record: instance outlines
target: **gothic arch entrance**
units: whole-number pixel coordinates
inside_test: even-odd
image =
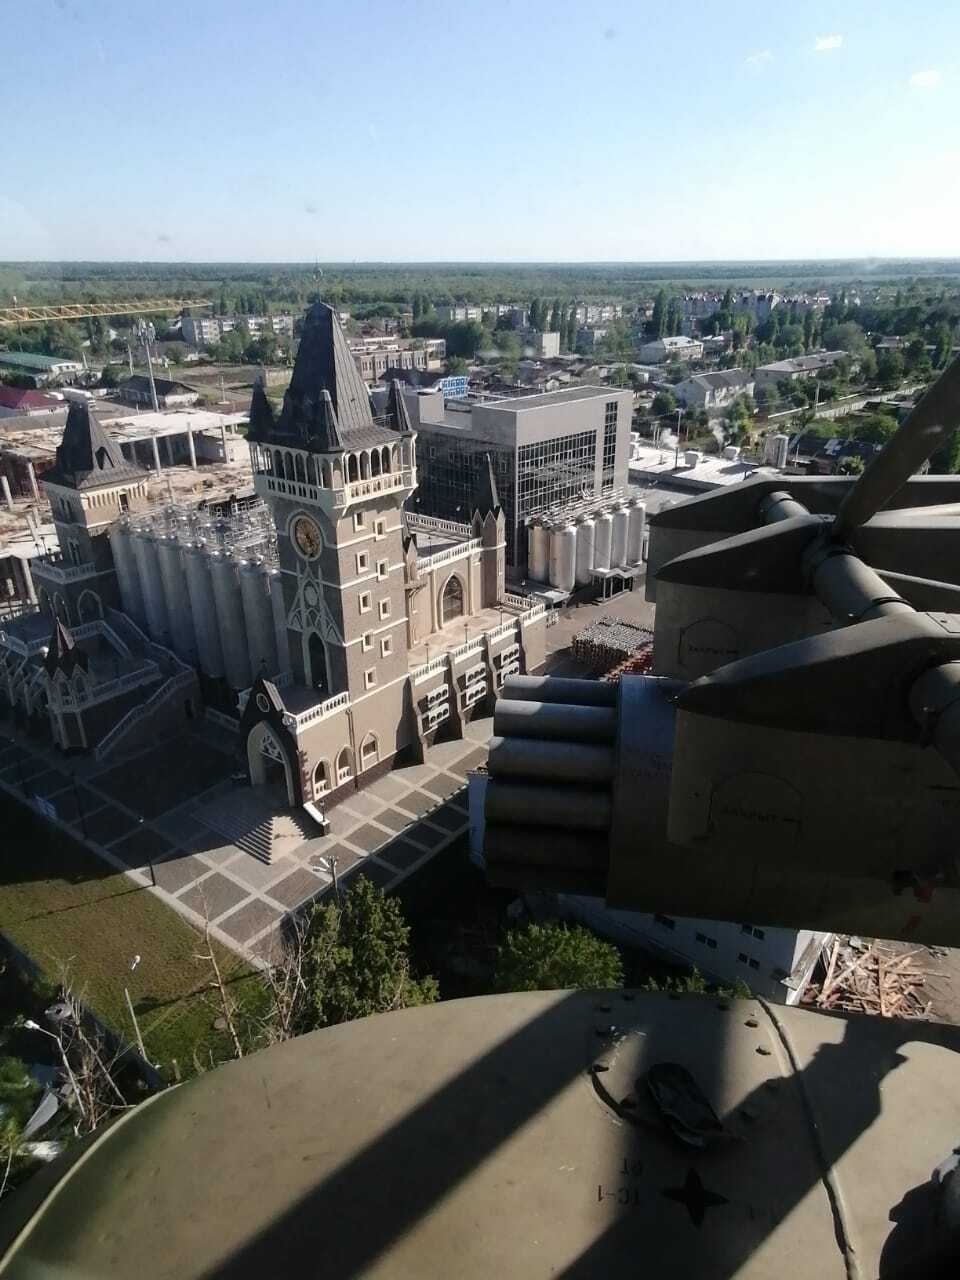
[[[251,785],[270,787],[284,794],[286,803],[293,807],[296,803],[292,772],[287,753],[269,725],[261,720],[251,731],[247,740],[247,754]]]
[[[464,615],[464,593],[463,582],[457,574],[451,574],[442,590],[440,600],[440,618],[441,626],[445,626],[449,623]]]

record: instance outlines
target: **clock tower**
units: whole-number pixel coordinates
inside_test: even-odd
[[[255,387],[251,407],[249,438],[256,491],[270,503],[276,526],[293,683],[314,691],[319,702],[345,692],[352,700],[404,678],[407,672],[406,602],[401,514],[404,502],[416,486],[414,436],[399,387],[393,387],[386,417],[374,420],[369,398],[333,309],[319,302],[307,312],[292,378],[279,414],[275,414],[260,384]]]

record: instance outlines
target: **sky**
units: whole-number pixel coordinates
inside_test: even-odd
[[[785,4],[703,0],[679,4],[569,0],[210,0],[30,0],[0,0],[7,148],[0,202],[0,260],[311,261],[632,261],[960,256],[960,5],[954,0],[849,0]]]

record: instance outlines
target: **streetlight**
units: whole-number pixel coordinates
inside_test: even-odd
[[[336,856],[332,856],[328,858],[320,856],[316,858],[315,867],[319,867],[323,871],[330,873],[332,877],[332,882],[335,896],[339,906],[340,902],[340,897],[337,871],[338,865],[338,860]]]
[[[70,1065],[60,1037],[48,1031],[33,1020],[27,1019],[23,1025],[28,1030],[35,1031],[45,1035],[56,1043],[66,1072],[70,1081],[77,1104],[83,1119],[86,1120],[86,1115],[83,1105],[77,1081]]]

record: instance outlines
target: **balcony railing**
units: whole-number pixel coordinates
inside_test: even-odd
[[[65,561],[62,556],[52,554],[35,558],[31,562],[32,571],[35,575],[61,584],[93,577],[105,571],[91,564],[72,565]]]
[[[288,713],[284,718],[284,724],[296,734],[308,726],[346,708],[351,704],[348,692],[343,692],[326,700],[318,706],[310,708],[300,713]]]
[[[470,525],[442,519],[425,515],[415,512],[407,512],[406,517],[407,527],[412,531],[419,531],[431,533],[445,533],[460,538],[470,538],[472,534],[472,529]]]
[[[472,538],[453,547],[418,558],[418,571],[428,570],[447,563],[458,560],[480,551],[482,544],[481,539]]]

